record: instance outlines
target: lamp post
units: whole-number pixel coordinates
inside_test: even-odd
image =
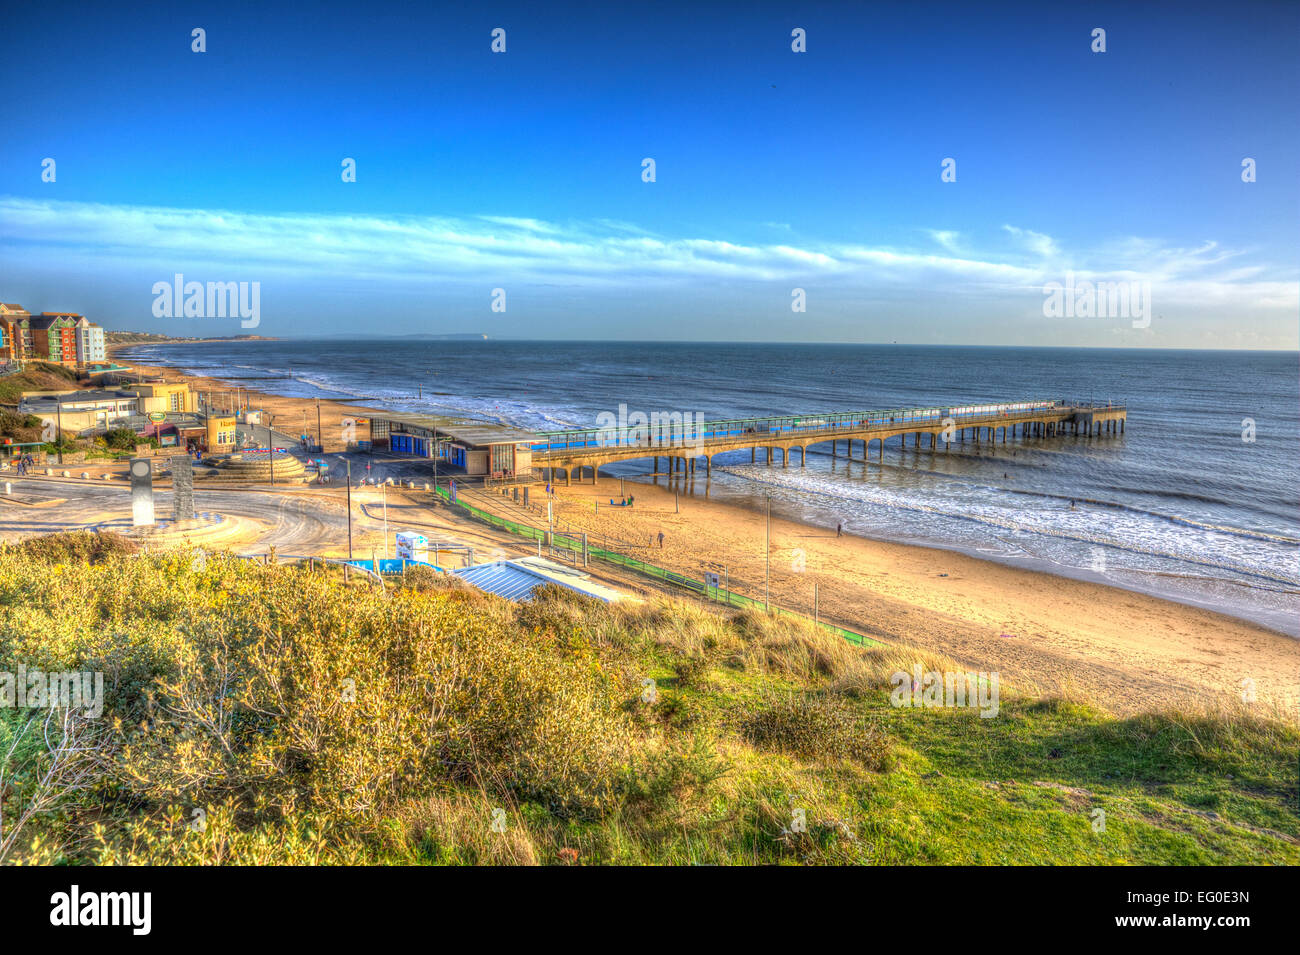
[[[353,556],[352,531],[351,490],[351,473],[350,460],[345,461],[346,467],[346,484],[347,502],[346,506],[347,514],[348,542],[348,558],[350,562]]]
[[[770,550],[771,528],[771,496],[769,492],[766,496],[767,506],[766,534],[765,547],[765,611],[769,610],[770,588]]]
[[[272,487],[275,487],[274,470],[274,444],[273,433],[269,423],[267,424],[268,442],[268,457],[270,465],[270,482]]]
[[[60,395],[56,395],[56,417],[57,421],[56,428],[55,441],[58,464],[63,465],[62,444],[61,411],[62,401]]]

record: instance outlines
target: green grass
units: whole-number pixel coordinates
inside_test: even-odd
[[[0,377],[0,404],[9,405],[17,405],[23,393],[27,391],[43,391],[76,388],[78,380],[75,372],[63,366],[47,363],[33,362],[24,371]]]
[[[94,785],[55,795],[55,808],[28,823],[7,861],[140,863],[681,864],[1292,864],[1300,862],[1295,726],[1254,712],[1162,712],[1117,719],[1084,702],[1024,697],[1004,685],[998,717],[983,720],[972,710],[891,707],[889,677],[897,669],[963,669],[920,648],[855,648],[807,623],[750,612],[722,614],[673,600],[613,608],[560,590],[519,606],[421,577],[384,594],[333,575],[185,553],[138,555],[110,537],[70,534],[0,551],[0,672],[17,665],[100,669],[110,687],[107,718],[88,729]],[[33,798],[42,751],[26,737],[5,766],[7,821]],[[19,726],[18,712],[0,709],[0,759]],[[353,679],[357,699],[341,706],[338,686]],[[186,825],[198,808],[207,814],[202,832]],[[1105,831],[1095,831],[1094,811],[1104,811]]]

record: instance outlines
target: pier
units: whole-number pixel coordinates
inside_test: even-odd
[[[833,458],[842,450],[847,460],[868,460],[872,442],[876,442],[877,460],[884,461],[886,442],[898,437],[898,447],[920,449],[928,435],[928,450],[936,453],[949,451],[952,444],[1005,442],[1009,439],[1043,439],[1062,436],[1099,437],[1124,434],[1127,408],[1121,403],[1047,399],[971,405],[763,417],[694,422],[681,415],[635,415],[613,427],[538,433],[529,447],[532,467],[544,469],[551,481],[559,471],[568,485],[576,474],[580,482],[589,471],[593,484],[605,464],[648,457],[667,460],[669,474],[693,475],[700,460],[708,474],[716,454],[748,449],[755,464],[761,452],[767,465],[773,466],[779,453],[781,467],[789,467],[793,451],[799,451],[799,466],[805,466],[808,447],[829,443]]]

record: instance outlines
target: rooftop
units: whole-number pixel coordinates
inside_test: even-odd
[[[23,404],[29,406],[48,406],[52,407],[56,404],[67,404],[91,401],[112,401],[137,400],[138,396],[134,393],[123,391],[89,390],[81,390],[56,395],[48,394],[39,394],[25,395],[22,400]]]
[[[452,572],[480,589],[513,601],[529,600],[535,588],[549,583],[559,585],[607,603],[616,602],[626,597],[612,588],[593,582],[589,575],[570,567],[539,557],[529,557],[520,559],[479,564]]]
[[[452,421],[436,416],[400,413],[373,414],[372,420],[384,420],[430,431],[436,430],[438,434],[472,447],[481,447],[493,444],[511,444],[536,442],[536,434],[511,427],[478,421]]]

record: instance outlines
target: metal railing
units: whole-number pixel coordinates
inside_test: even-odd
[[[1058,398],[999,403],[975,403],[917,408],[741,418],[705,421],[693,426],[679,414],[666,421],[663,416],[632,415],[609,427],[537,433],[538,441],[529,445],[532,452],[544,456],[552,452],[610,447],[655,449],[693,446],[753,435],[759,438],[787,433],[815,433],[833,435],[838,432],[913,423],[941,424],[951,417],[954,424],[1012,416],[1027,417],[1077,408],[1124,410],[1124,404],[1075,401]]]
[[[549,542],[550,546],[580,554],[585,551],[589,559],[597,559],[633,570],[688,591],[704,599],[744,609],[760,610],[769,609],[774,613],[808,621],[807,615],[738,593],[729,588],[715,587],[676,571],[608,549],[592,546],[579,537],[546,530],[498,516],[457,499],[453,502],[447,489],[438,487],[437,494],[483,522],[531,540]],[[846,628],[817,619],[812,622],[859,646],[877,646],[880,641]]]

